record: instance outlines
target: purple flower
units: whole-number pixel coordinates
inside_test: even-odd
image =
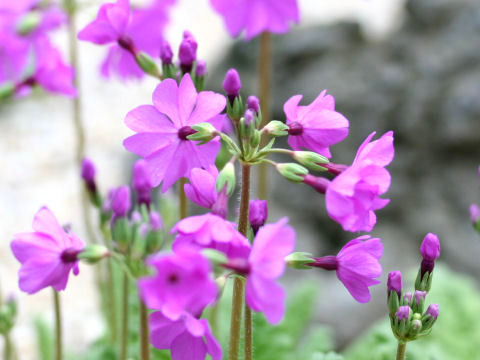
[[[362,231],[371,231],[376,223],[376,216],[374,211],[383,208],[388,204],[389,200],[380,198],[389,188],[391,181],[390,173],[385,168],[392,160],[394,155],[393,138],[393,132],[389,131],[383,135],[380,139],[370,142],[375,133],[370,134],[357,151],[353,164],[333,179],[326,190],[326,206],[329,216],[334,220],[341,224],[344,230],[353,232]]]
[[[411,308],[408,306],[400,306],[397,311],[395,315],[396,317],[399,321],[404,320],[408,320],[410,316],[411,312]]]
[[[209,91],[197,92],[189,74],[185,74],[179,86],[174,79],[166,79],[159,84],[153,94],[153,105],[145,105],[138,107],[128,113],[125,120],[128,127],[138,133],[124,140],[124,145],[126,149],[144,158],[148,165],[153,186],[158,186],[163,180],[162,192],[166,191],[181,177],[189,176],[191,169],[198,167],[206,168],[214,163],[221,144],[217,138],[203,145],[199,145],[194,141],[188,140],[187,137],[195,132],[190,126],[202,122],[209,122],[219,130],[224,117],[219,115],[225,107],[226,101],[223,96]]]
[[[259,228],[264,225],[268,217],[268,205],[266,200],[250,200],[249,207],[249,222],[255,234],[258,232]]]
[[[173,56],[173,52],[169,42],[165,40],[160,43],[160,56],[161,60],[164,65],[168,65],[172,64]]]
[[[399,299],[400,298],[402,289],[402,276],[400,271],[393,271],[388,274],[387,286],[388,292],[389,294],[391,291],[395,291],[398,295]]]
[[[131,207],[130,190],[129,186],[124,185],[116,189],[112,197],[111,204],[111,208],[113,212],[115,218],[121,218],[126,216]]]
[[[81,170],[81,176],[85,183],[88,189],[91,193],[95,193],[96,192],[96,188],[95,177],[96,171],[94,163],[88,158],[84,158],[82,161]]]
[[[204,307],[212,303],[216,300],[217,292],[217,287],[215,282],[212,278],[212,270],[209,261],[199,253],[190,249],[184,248],[171,254],[159,254],[152,257],[147,260],[147,264],[155,268],[156,272],[155,276],[140,278],[138,282],[139,291],[142,299],[148,307],[154,309],[162,311],[163,315],[172,320],[178,320],[184,312],[188,312],[196,316],[201,314]]]
[[[85,245],[82,240],[72,233],[68,233],[62,228],[53,214],[48,208],[43,207],[36,214],[33,221],[33,232],[16,234],[11,244],[12,251],[17,260],[21,263],[21,267],[19,271],[19,288],[23,291],[31,294],[35,293],[44,288],[51,286],[57,291],[64,290],[66,287],[70,271],[73,270],[74,275],[78,275],[79,271],[77,255],[82,251]]]
[[[407,301],[407,305],[408,303],[409,305],[412,300],[413,296],[411,292],[406,292],[403,297],[403,299]]]
[[[251,309],[255,311],[260,311],[264,313],[269,323],[275,324],[281,321],[284,315],[285,309],[285,293],[282,287],[275,281],[283,274],[285,267],[285,257],[294,250],[295,242],[295,232],[293,228],[287,225],[288,218],[284,218],[273,224],[268,224],[262,227],[258,232],[253,243],[252,250],[248,259],[249,269],[246,279],[246,302]]]
[[[423,240],[420,248],[420,252],[423,258],[421,265],[421,274],[422,278],[425,273],[427,272],[431,273],[434,268],[434,263],[436,259],[440,256],[441,249],[439,240],[436,234],[428,233]]]
[[[146,161],[142,159],[135,161],[133,169],[133,174],[132,185],[137,195],[137,202],[139,205],[144,204],[149,208],[151,201],[151,194],[152,186],[150,178],[150,175]]]
[[[212,360],[222,360],[222,351],[220,345],[213,335],[206,319],[197,319],[189,314],[185,314],[177,320],[172,320],[165,316],[160,312],[154,312],[149,316],[150,330],[150,340],[154,347],[158,349],[170,349],[172,360],[204,360],[207,354],[211,355]]]
[[[195,73],[196,77],[203,77],[206,75],[207,69],[207,63],[203,60],[198,60],[196,64],[196,66]]]
[[[274,33],[286,33],[289,29],[291,21],[297,23],[300,21],[297,0],[284,0],[280,1],[276,0],[210,0],[211,4],[218,13],[223,16],[225,24],[230,35],[236,37],[244,30],[246,31],[245,37],[248,40],[266,31]]]
[[[194,62],[195,62],[197,54],[197,49],[198,45],[196,41],[191,33],[186,31],[184,34],[184,37],[180,45],[179,52],[180,67],[185,74],[191,71]]]
[[[225,253],[228,258],[241,258],[246,259],[250,253],[250,243],[244,236],[237,231],[233,224],[216,215],[209,214],[188,217],[178,222],[171,232],[178,233],[172,246],[173,250],[177,251],[186,247],[189,248],[193,247],[202,248],[211,248]]]
[[[223,88],[227,94],[232,103],[233,99],[239,95],[239,92],[241,88],[241,82],[240,77],[236,69],[232,68],[227,71],[227,72],[225,76],[223,84]]]
[[[414,294],[415,299],[417,304],[419,304],[423,298],[423,301],[428,293],[426,291],[422,291],[416,290]]]
[[[149,215],[150,226],[152,231],[158,231],[164,228],[162,227],[164,226],[162,217],[159,213],[155,211],[151,211]]]
[[[430,315],[433,319],[437,319],[437,318],[439,314],[439,305],[437,304],[430,304],[425,313],[425,315]]]
[[[478,205],[474,204],[472,204],[469,209],[471,220],[474,225],[480,220],[480,208]]]
[[[327,94],[325,89],[309,106],[298,106],[303,95],[296,95],[290,98],[284,105],[284,111],[287,118],[286,122],[289,127],[289,133],[288,142],[292,149],[297,150],[305,149],[316,152],[326,157],[331,158],[329,147],[341,141],[347,137],[349,124],[348,120],[341,114],[335,111],[335,102],[333,96]]]
[[[315,259],[315,263],[307,264],[310,266],[322,268],[326,270],[335,270],[339,279],[345,286],[355,300],[361,303],[369,302],[371,297],[369,287],[381,283],[375,279],[381,276],[382,268],[379,262],[383,252],[383,247],[380,238],[370,238],[370,236],[362,236],[348,242],[340,251],[336,256],[327,256]]]
[[[247,100],[247,107],[252,110],[256,113],[258,113],[260,109],[260,104],[259,99],[255,96],[251,95],[253,96],[249,96]]]

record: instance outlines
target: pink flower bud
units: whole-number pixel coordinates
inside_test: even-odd
[[[401,296],[402,286],[402,276],[400,271],[393,271],[388,274],[387,287],[389,295],[391,291],[395,291],[398,295],[399,297]]]
[[[411,313],[411,308],[408,306],[400,306],[395,315],[399,321],[404,320],[408,320],[409,317]]]

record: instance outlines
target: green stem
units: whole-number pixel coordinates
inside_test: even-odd
[[[253,358],[253,340],[252,317],[252,312],[248,305],[246,304],[245,304],[244,327],[244,359],[247,360],[252,360]]]
[[[140,300],[140,346],[140,350],[141,360],[149,360],[150,358],[149,332],[148,311],[145,305],[141,299]]]
[[[128,275],[124,273],[123,276],[122,304],[122,320],[121,339],[120,356],[120,360],[127,360],[128,340],[128,319],[129,311],[128,307],[129,289],[129,279]]]
[[[187,198],[184,190],[184,186],[186,183],[186,178],[182,177],[179,182],[178,197],[179,195],[179,213],[180,219],[185,219],[188,215],[188,207]]]
[[[4,349],[4,359],[7,360],[12,360],[12,354],[13,356],[12,348],[11,339],[10,341],[9,333],[5,333],[7,334],[4,334],[4,343],[5,341]]]
[[[56,360],[62,360],[63,356],[62,341],[62,322],[60,304],[59,293],[53,289],[54,299],[55,316],[56,342]]]
[[[236,276],[234,283],[232,305],[230,335],[229,360],[237,360],[239,352],[241,323],[244,294],[244,280]],[[240,211],[238,225],[238,231],[247,237],[248,225],[248,215],[250,191],[250,165],[246,164],[242,164],[242,182],[240,202]],[[251,316],[250,321],[245,323],[245,332],[251,335],[252,331]],[[245,353],[252,350],[246,348]]]
[[[406,348],[406,343],[403,343],[399,342],[398,345],[397,349],[397,353],[396,360],[405,360]]]
[[[260,104],[262,115],[262,122],[260,126],[262,129],[270,120],[270,111],[271,69],[272,65],[271,54],[271,49],[270,32],[263,32],[260,37],[260,51],[258,73],[259,71],[259,84]],[[260,164],[258,167],[258,195],[260,199],[266,199],[268,195],[268,176],[266,164]],[[265,138],[262,138],[261,148],[265,145]]]
[[[105,270],[107,299],[106,300],[107,310],[106,308],[110,330],[110,339],[112,344],[116,343],[117,335],[117,317],[114,285],[116,283],[113,275],[115,271],[114,270],[114,258],[108,258],[106,263]],[[108,249],[113,253],[113,246],[110,234],[107,227],[103,225],[102,230],[105,243]]]

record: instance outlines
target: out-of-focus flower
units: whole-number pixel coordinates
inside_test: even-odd
[[[268,205],[266,200],[250,200],[249,207],[249,223],[253,230],[254,234],[256,234],[260,228],[264,225],[267,220],[268,216]]]
[[[190,126],[203,122],[210,122],[216,129],[220,129],[223,118],[220,114],[225,107],[226,101],[224,96],[209,91],[197,92],[189,74],[185,74],[179,86],[174,79],[166,79],[159,84],[153,94],[153,105],[145,105],[138,107],[128,113],[125,120],[128,127],[138,133],[124,140],[124,145],[126,149],[144,158],[149,166],[153,186],[157,186],[163,181],[162,192],[167,191],[179,178],[189,176],[191,170],[198,167],[206,168],[214,163],[221,144],[218,139],[214,139],[203,145],[197,145],[197,142],[189,140],[188,136],[197,132]]]
[[[289,127],[288,134],[289,132],[288,142],[292,149],[297,150],[307,149],[318,153],[328,158],[331,157],[329,147],[341,141],[347,137],[349,124],[348,120],[341,114],[335,110],[335,101],[332,95],[326,95],[325,89],[309,106],[300,106],[299,104],[303,95],[296,95],[290,98],[284,105],[284,109],[287,119],[286,123]]]
[[[77,255],[81,253],[85,246],[82,240],[72,233],[68,233],[62,228],[53,214],[48,208],[43,207],[36,214],[33,221],[33,232],[23,233],[16,234],[11,244],[11,248],[14,255],[21,264],[19,272],[19,286],[21,290],[30,294],[35,293],[44,288],[51,286],[57,291],[65,290],[71,269],[76,276],[79,272]]]
[[[151,196],[152,186],[150,178],[150,175],[146,161],[142,159],[136,161],[134,165],[133,170],[132,186],[136,193],[137,197],[137,202],[139,205],[144,204],[149,208],[151,201]]]
[[[291,22],[298,23],[300,19],[297,0],[211,0],[212,6],[219,14],[223,16],[226,27],[231,36],[238,36],[244,29],[247,41],[265,31],[276,33],[285,33],[289,30]]]
[[[375,133],[370,134],[360,147],[352,165],[333,179],[326,190],[326,206],[329,216],[342,225],[344,230],[353,232],[360,231],[371,231],[376,223],[376,216],[374,211],[383,208],[389,203],[388,199],[378,197],[387,191],[391,182],[391,175],[385,168],[393,159],[394,154],[393,139],[393,132],[389,131],[383,135],[380,139],[370,142]]]

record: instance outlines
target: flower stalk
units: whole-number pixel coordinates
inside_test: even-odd
[[[122,303],[122,325],[121,332],[120,355],[120,360],[127,360],[128,342],[128,315],[129,311],[128,306],[129,284],[129,277],[126,272],[123,275],[123,280]]]
[[[405,360],[406,348],[406,343],[400,342],[398,344],[397,351],[396,360]]]
[[[150,360],[149,332],[148,311],[143,301],[139,298],[140,304],[140,360]]]
[[[55,359],[58,360],[62,360],[63,356],[62,333],[62,323],[60,303],[59,294],[56,290],[52,289],[54,297],[55,322],[56,336],[56,342],[55,346],[56,352]]]

